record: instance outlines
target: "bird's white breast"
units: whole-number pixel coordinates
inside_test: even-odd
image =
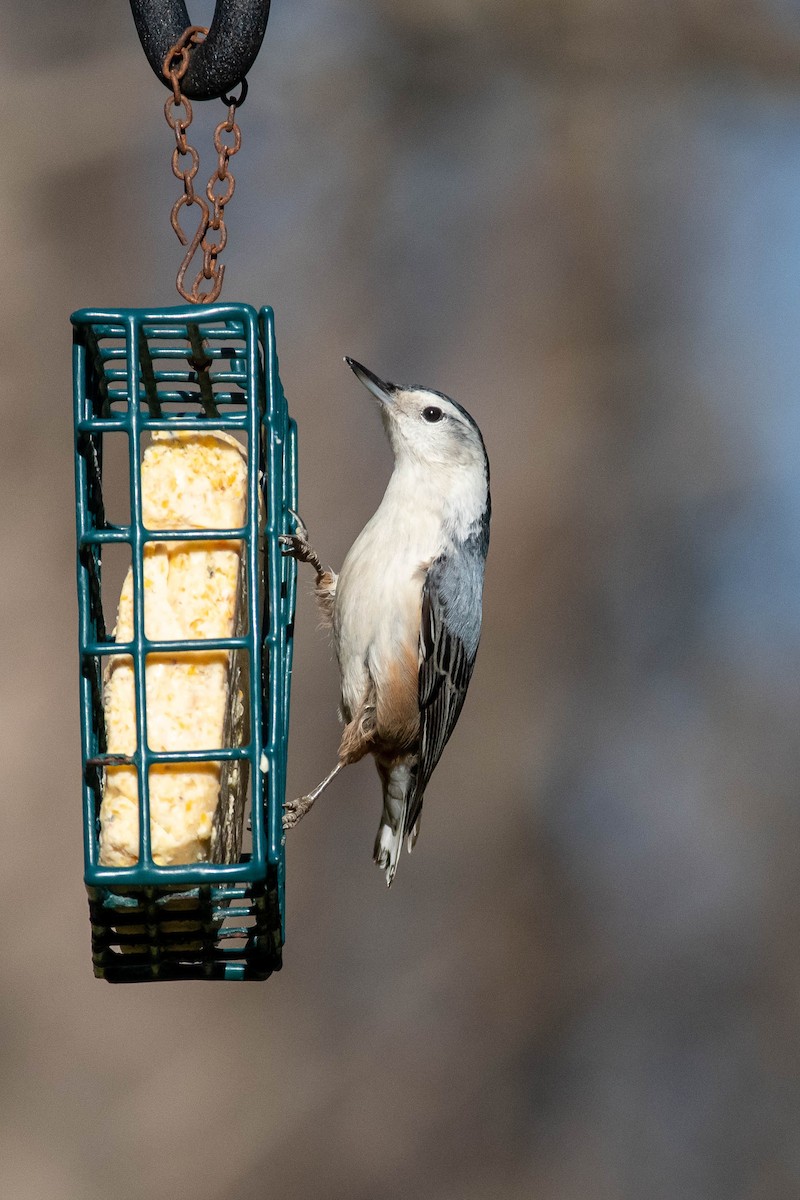
[[[354,543],[345,560],[337,581],[333,626],[336,649],[342,677],[342,696],[345,712],[355,710],[363,698],[370,675],[379,688],[391,664],[410,651],[417,653],[420,624],[422,587],[429,564],[442,550],[442,505],[433,497],[422,497],[395,473],[384,497],[383,502]]]

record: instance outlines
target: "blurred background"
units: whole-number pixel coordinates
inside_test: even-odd
[[[800,16],[794,0],[276,0],[242,117],[224,297],[274,305],[283,382],[301,431],[301,509],[322,557],[336,566],[380,498],[392,464],[375,409],[340,360],[345,352],[399,382],[422,382],[458,397],[480,421],[493,465],[494,514],[483,641],[466,709],[429,790],[421,841],[389,892],[370,861],[380,794],[371,762],[348,770],[289,839],[286,967],[265,985],[167,984],[113,988],[92,978],[80,824],[69,314],[75,307],[172,304],[180,250],[167,218],[177,192],[160,89],[139,47],[127,4],[85,0],[21,5],[2,0],[1,340],[2,823],[0,889],[5,915],[0,1009],[0,1179],[14,1200],[326,1198],[457,1200],[795,1200],[800,1192],[800,1063],[798,1059],[798,777],[800,773]],[[312,605],[307,573],[299,600],[289,790],[305,791],[331,767],[338,742],[336,667]],[[194,106],[205,177],[216,104]],[[193,3],[192,18],[208,24],[212,3]]]

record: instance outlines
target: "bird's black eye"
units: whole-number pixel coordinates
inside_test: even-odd
[[[422,415],[425,420],[431,423],[439,422],[444,416],[443,412],[439,407],[433,406],[428,406],[423,409]]]

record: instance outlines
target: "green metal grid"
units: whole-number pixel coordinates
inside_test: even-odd
[[[291,526],[288,509],[297,505],[296,424],[290,419],[278,372],[272,311],[238,303],[158,309],[82,310],[73,314],[76,493],[85,872],[89,901],[95,974],[112,982],[178,979],[264,979],[280,967],[284,932],[284,848],[281,818],[284,795],[296,574],[295,561],[281,555],[277,536]],[[248,448],[248,520],[242,528],[211,531],[213,540],[241,540],[246,574],[247,628],[242,636],[215,640],[155,641],[144,635],[143,546],[149,541],[209,541],[209,530],[148,531],[142,523],[141,434],[164,429],[238,432]],[[251,847],[234,862],[159,867],[150,855],[149,766],[162,762],[228,761],[245,758],[249,766]],[[147,744],[145,664],[148,653],[227,649],[248,656],[250,738],[247,744],[202,751],[154,752]],[[105,766],[121,757],[106,755],[103,710],[103,661],[111,653],[133,656],[138,746],[130,761],[138,773],[140,860],[130,868],[99,865],[99,816]],[[130,545],[133,569],[134,640],[116,644],[110,635],[117,612],[103,612],[102,548],[119,543]],[[130,510],[128,524],[112,524],[106,517],[103,488],[104,439],[127,438]],[[259,516],[259,492],[263,495],[265,520]]]

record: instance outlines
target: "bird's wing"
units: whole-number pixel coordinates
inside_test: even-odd
[[[420,749],[415,784],[408,808],[404,832],[411,833],[419,817],[425,789],[461,712],[474,664],[480,632],[483,561],[479,558],[465,562],[442,556],[434,561],[429,569],[423,586],[418,687],[420,714]]]

